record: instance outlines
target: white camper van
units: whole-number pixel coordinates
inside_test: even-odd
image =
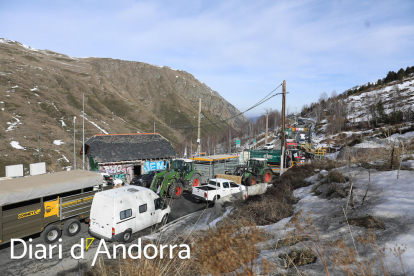
[[[89,234],[94,237],[103,239],[107,241],[115,241],[128,242],[131,238],[132,234],[146,228],[159,223],[165,223],[171,210],[167,203],[155,193],[151,190],[147,188],[138,186],[127,186],[96,193],[92,203],[90,214],[89,227]]]

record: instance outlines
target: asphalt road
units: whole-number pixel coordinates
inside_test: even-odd
[[[11,260],[11,248],[10,243],[0,246],[0,266],[1,268],[0,275],[30,275],[46,267],[50,273],[50,269],[56,269],[56,273],[62,269],[61,261],[58,257],[58,252],[56,248],[52,259],[46,259],[38,260],[34,258],[34,254],[37,249],[35,245],[43,244],[39,234],[24,238],[27,245],[31,244],[33,249],[33,256],[30,260],[28,251],[22,259]],[[169,219],[171,221],[194,212],[207,208],[209,208],[206,204],[200,203],[196,203],[191,194],[184,194],[184,196],[176,200],[170,200],[171,212]],[[62,259],[71,258],[70,251],[71,248],[74,244],[79,243],[81,238],[90,238],[88,231],[88,223],[86,222],[81,224],[81,231],[75,237],[69,237],[62,234],[62,242],[57,244],[62,244]],[[152,233],[153,229],[148,228],[134,234],[132,237],[133,240]],[[23,246],[21,243],[17,243],[14,247],[14,256],[20,256],[23,252]],[[99,244],[94,242],[91,246],[91,248],[96,248]],[[32,238],[32,242],[28,241]]]

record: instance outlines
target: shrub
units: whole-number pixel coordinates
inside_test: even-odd
[[[335,170],[331,170],[328,174],[328,176],[327,178],[330,183],[334,182],[335,183],[345,183],[346,181],[345,177],[339,171]]]

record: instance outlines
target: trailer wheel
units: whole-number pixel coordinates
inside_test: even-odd
[[[59,227],[55,225],[48,225],[43,231],[40,236],[45,243],[50,244],[54,243],[61,237],[62,233]]]
[[[122,234],[121,238],[121,242],[125,243],[129,242],[132,236],[132,232],[131,230],[127,230]]]
[[[174,199],[177,199],[181,197],[183,192],[183,187],[181,183],[179,182],[175,182],[171,184],[169,190],[169,196]]]
[[[73,218],[68,220],[64,223],[63,229],[63,233],[67,236],[73,236],[77,235],[80,231],[81,229],[81,225],[79,221]]]
[[[273,177],[273,172],[269,170],[265,170],[262,177],[264,181],[264,182],[269,183],[270,183]]]
[[[196,187],[200,186],[200,176],[197,174],[193,174],[193,175],[190,180],[190,185],[192,185],[192,187]]]
[[[257,180],[255,176],[251,174],[248,178],[246,182],[247,182],[247,185],[251,186],[256,184]]]

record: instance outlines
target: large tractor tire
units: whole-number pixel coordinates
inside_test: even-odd
[[[179,182],[175,182],[171,184],[169,188],[169,193],[168,193],[171,198],[176,199],[180,198],[182,195],[184,190],[183,185]]]
[[[247,179],[246,182],[248,186],[251,186],[256,184],[257,182],[257,180],[255,176],[251,174],[250,175]]]
[[[271,183],[273,176],[273,172],[270,170],[265,170],[262,175],[262,177],[263,181],[267,183]]]
[[[189,187],[187,187],[191,190],[192,187],[196,187],[200,186],[201,182],[200,177],[201,176],[195,173],[191,176],[191,177],[189,181]]]

